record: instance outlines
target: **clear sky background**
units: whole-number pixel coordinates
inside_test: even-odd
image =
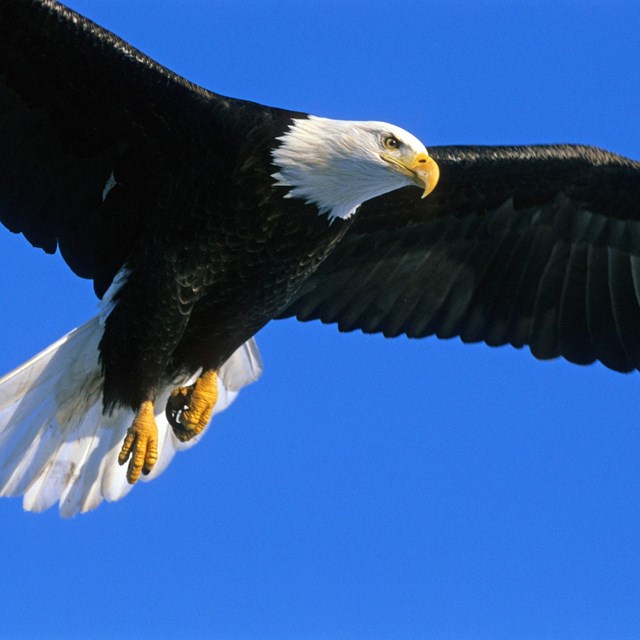
[[[607,639],[640,638],[640,377],[560,362],[538,363],[527,352],[431,339],[416,341],[339,333],[335,327],[286,321],[270,324],[258,337],[266,367],[262,381],[246,390],[197,447],[176,457],[161,479],[136,487],[127,498],[66,522],[53,509],[42,515],[25,514],[18,499],[0,501],[0,637],[287,639]],[[389,120],[411,131],[429,145],[456,143],[491,144],[582,142],[640,158],[640,3],[608,1],[463,2],[431,0],[421,2],[271,1],[147,2],[76,0],[68,3],[179,73],[219,93],[336,118]],[[59,259],[45,256],[11,233],[0,231],[1,371],[8,371],[96,312],[90,284],[74,278]]]

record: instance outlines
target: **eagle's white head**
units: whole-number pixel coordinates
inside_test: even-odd
[[[410,184],[415,184],[424,189],[423,198],[433,190],[439,178],[439,167],[429,156],[426,148],[416,137],[401,128],[381,122],[340,121],[311,116],[293,120],[288,131],[278,139],[281,144],[272,151],[273,163],[279,170],[271,176],[276,180],[276,186],[290,187],[285,197],[297,198],[316,205],[321,214],[325,214],[330,218],[349,218],[360,204],[372,198]]]

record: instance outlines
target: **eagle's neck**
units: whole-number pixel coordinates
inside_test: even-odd
[[[272,161],[277,170],[272,176],[276,180],[275,185],[290,188],[284,198],[298,198],[317,207],[319,214],[327,216],[330,221],[337,218],[346,219],[352,216],[360,205],[365,201],[399,187],[397,176],[390,176],[390,172],[383,166],[379,167],[369,160],[374,151],[368,148],[370,141],[362,132],[359,122],[334,120],[310,116],[293,119],[288,130],[278,138],[279,144],[272,152]]]

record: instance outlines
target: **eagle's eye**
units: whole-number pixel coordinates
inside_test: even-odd
[[[384,140],[384,144],[387,149],[391,151],[397,150],[400,146],[400,141],[395,137],[391,135],[387,136]]]

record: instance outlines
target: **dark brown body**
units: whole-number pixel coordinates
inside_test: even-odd
[[[199,211],[182,211],[158,227],[152,226],[138,249],[124,266],[131,272],[115,298],[117,304],[107,320],[101,348],[105,371],[105,398],[107,402],[124,401],[133,406],[161,380],[186,371],[192,373],[201,367],[217,369],[239,347],[285,307],[301,284],[319,265],[350,226],[348,221],[329,222],[327,217],[319,215],[316,207],[284,198],[288,189],[273,186],[269,174],[275,172],[269,150],[258,148],[264,140],[264,133],[244,132],[239,127],[238,136],[242,141],[241,149],[258,149],[259,153],[235,160],[230,166],[240,168],[225,175],[225,191],[200,189]],[[182,195],[169,192],[160,199],[170,211],[183,201]],[[270,116],[260,115],[272,129],[274,124]]]

